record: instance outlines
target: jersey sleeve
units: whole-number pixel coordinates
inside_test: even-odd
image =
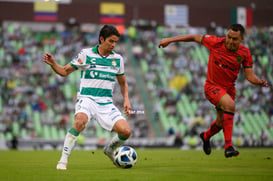
[[[243,67],[246,68],[252,68],[253,66],[253,60],[250,52],[248,48],[247,51],[244,61],[243,59]]]
[[[89,68],[91,66],[88,64],[86,64],[86,55],[84,51],[86,50],[82,50],[79,54],[72,59],[70,63],[71,66],[76,69],[85,70]]]
[[[209,49],[213,48],[219,41],[219,38],[215,36],[211,35],[203,35],[201,42],[201,44],[202,44]]]
[[[119,70],[116,75],[118,76],[123,75],[124,75],[124,61],[122,56],[120,59],[120,66]]]

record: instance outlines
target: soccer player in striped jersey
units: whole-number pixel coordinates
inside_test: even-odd
[[[98,122],[101,127],[109,131],[114,131],[117,133],[104,148],[104,152],[113,162],[113,151],[127,140],[131,134],[131,130],[129,125],[124,117],[118,109],[113,103],[112,94],[115,82],[115,78],[117,78],[124,101],[124,106],[125,115],[129,117],[131,107],[128,95],[128,87],[124,71],[124,66],[123,57],[113,51],[119,39],[120,35],[116,28],[114,26],[104,25],[100,31],[99,38],[99,44],[92,48],[83,49],[71,62],[64,66],[58,65],[51,54],[45,52],[43,60],[46,63],[58,74],[62,76],[67,76],[77,70],[81,70],[80,86],[75,107],[75,121],[72,128],[67,133],[65,139],[61,157],[56,168],[59,170],[66,170],[67,168],[68,158],[76,142],[79,135],[89,121],[93,118]]]
[[[184,35],[162,39],[159,44],[159,47],[165,47],[174,42],[196,42],[201,44],[208,48],[210,52],[207,73],[207,78],[204,89],[205,95],[210,102],[215,105],[217,112],[217,117],[211,124],[210,128],[206,131],[200,134],[200,136],[203,142],[203,151],[208,155],[211,153],[210,138],[222,129],[224,134],[225,142],[225,150],[224,155],[227,157],[237,156],[239,152],[235,150],[232,144],[232,138],[233,120],[235,109],[235,82],[241,66],[243,66],[246,79],[253,84],[268,87],[267,81],[263,79],[259,79],[253,72],[253,62],[251,54],[248,48],[240,44],[244,39],[244,34],[245,30],[243,26],[239,24],[234,24],[230,26],[229,25],[226,37],[217,37],[209,35]]]

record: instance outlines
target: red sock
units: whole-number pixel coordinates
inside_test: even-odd
[[[216,120],[214,120],[211,124],[209,128],[204,134],[204,138],[205,140],[209,140],[212,136],[218,133],[222,128],[218,127],[216,124]]]
[[[232,137],[233,121],[234,113],[230,112],[224,112],[223,117],[223,130],[225,141],[225,149],[226,149],[230,146],[232,146]]]

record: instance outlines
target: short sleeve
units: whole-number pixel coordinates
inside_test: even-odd
[[[204,35],[202,38],[202,39],[201,43],[209,49],[214,48],[212,47],[216,47],[214,46],[219,42],[219,38],[215,36],[211,35]]]
[[[82,50],[80,53],[71,60],[70,65],[76,69],[78,69],[85,70],[89,68],[91,66],[88,64],[86,64],[86,55],[85,51],[87,50]]]
[[[253,66],[253,60],[250,52],[248,48],[247,51],[245,59],[243,61],[243,67],[246,68],[252,68]]]
[[[122,56],[120,59],[120,67],[118,73],[117,71],[117,76],[122,75],[124,75],[124,61]]]

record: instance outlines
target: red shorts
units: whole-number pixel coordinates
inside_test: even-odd
[[[233,100],[235,100],[235,87],[229,88],[231,89],[226,89],[220,86],[214,85],[206,81],[204,90],[206,98],[210,101],[213,105],[218,106],[220,105],[220,101],[223,96],[227,94],[230,95]]]

